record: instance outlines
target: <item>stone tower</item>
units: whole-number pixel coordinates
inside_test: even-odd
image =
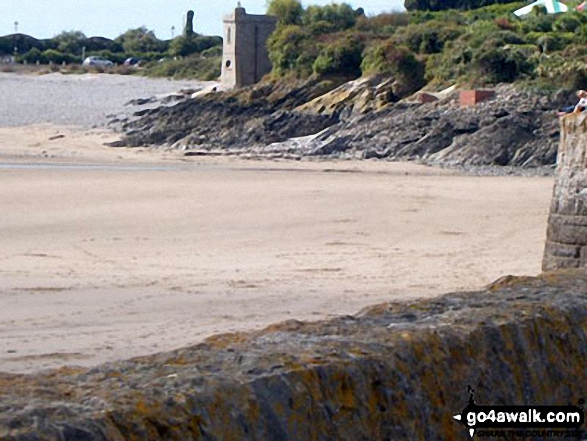
[[[561,134],[557,162],[556,177],[548,223],[547,238],[542,265],[544,271],[562,268],[587,268],[587,119],[585,114],[571,114],[561,118]]]
[[[233,13],[224,17],[224,32],[222,70],[221,78],[223,83],[231,87],[240,87],[256,83],[266,74],[271,71],[271,64],[269,60],[266,42],[271,33],[276,29],[277,18],[272,16],[247,14],[244,8],[239,5]]]

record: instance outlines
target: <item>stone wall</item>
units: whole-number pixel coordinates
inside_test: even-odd
[[[571,267],[587,267],[587,127],[586,114],[571,114],[561,118],[561,134],[557,160],[556,178],[548,223],[547,238],[543,261],[543,270]]]
[[[36,375],[0,375],[0,440],[12,440],[404,440],[470,440],[464,427],[451,417],[462,410],[468,401],[467,385],[475,389],[477,404],[573,404],[587,395],[587,273],[574,270],[532,278],[505,278],[482,291],[450,294],[435,299],[378,305],[358,314],[315,323],[286,322],[261,331],[213,337],[194,347],[86,369],[64,369]]]

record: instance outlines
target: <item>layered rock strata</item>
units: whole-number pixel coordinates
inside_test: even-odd
[[[543,261],[543,270],[571,267],[587,267],[587,116],[583,114],[571,114],[561,118],[561,134],[557,160],[556,178],[548,223],[547,238]]]
[[[35,375],[0,375],[0,440],[179,440],[470,440],[466,429],[452,418],[468,404],[468,385],[476,391],[477,404],[575,404],[587,394],[587,273],[572,271],[533,278],[506,278],[483,291],[449,294],[439,298],[374,306],[356,315],[313,323],[287,322],[256,332],[217,336],[191,348],[84,369],[63,369]]]

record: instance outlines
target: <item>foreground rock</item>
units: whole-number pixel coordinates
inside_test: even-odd
[[[468,403],[467,386],[474,388],[478,404],[574,404],[587,393],[587,273],[566,272],[525,279],[506,278],[483,291],[450,294],[435,299],[382,305],[366,309],[357,315],[313,323],[288,322],[256,332],[213,337],[198,346],[89,369],[63,369],[39,375],[0,375],[0,440],[228,440],[291,440],[324,439],[334,440],[385,439],[470,440],[464,427],[451,418]]]

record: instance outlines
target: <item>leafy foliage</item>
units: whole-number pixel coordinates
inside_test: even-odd
[[[270,0],[267,10],[267,14],[277,16],[279,25],[300,25],[302,21],[304,10],[300,1],[298,0]]]
[[[222,44],[222,38],[214,36],[199,36],[194,34],[190,36],[181,36],[173,39],[169,47],[169,53],[174,56],[187,56],[195,53],[199,53],[216,46],[220,47]]]
[[[364,49],[364,45],[362,41],[354,35],[350,35],[340,38],[334,38],[330,43],[323,45],[319,55],[314,62],[312,67],[314,73],[321,75],[340,75],[354,77],[359,77],[361,74],[362,53]]]
[[[480,8],[486,6],[497,3],[501,4],[506,3],[512,3],[512,0],[405,0],[404,5],[408,11],[417,10],[440,11],[442,10],[455,9],[467,10]]]
[[[425,69],[424,65],[409,48],[397,45],[394,39],[390,39],[380,44],[372,47],[366,53],[362,64],[362,68],[365,73],[387,75],[396,78],[397,81],[401,82],[406,94],[414,92],[423,87],[425,83],[424,79]]]
[[[166,50],[166,44],[155,36],[154,32],[144,27],[134,29],[130,29],[115,39],[115,41],[121,44],[124,51],[128,53],[141,52],[162,52]]]

